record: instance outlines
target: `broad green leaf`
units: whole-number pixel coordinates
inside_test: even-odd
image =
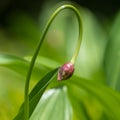
[[[43,96],[41,100],[39,102],[35,110],[30,118],[30,120],[57,120],[55,119],[60,120],[72,120],[72,109],[69,101],[67,95],[67,89],[64,85],[63,87],[57,88],[52,89],[47,91]]]
[[[96,83],[92,81],[87,80],[74,76],[69,82],[69,84],[72,84],[79,88],[81,87],[82,88],[88,91],[89,94],[91,94],[98,99],[101,104],[102,104],[105,111],[111,118],[111,119],[120,120],[120,108],[119,110],[120,106],[120,94],[116,92],[104,85]]]
[[[28,57],[26,58],[27,60],[26,60],[22,58],[11,55],[4,54],[0,54],[0,66],[9,68],[10,69],[16,72],[25,77],[27,73],[30,63],[30,59],[31,61],[30,57],[28,60]],[[47,58],[43,57],[38,57],[38,58],[35,65],[32,75],[33,80],[34,79],[37,79],[44,75],[49,70],[53,68],[54,68],[59,65],[58,63],[51,60]]]
[[[42,56],[38,56],[36,60],[36,65],[39,66],[37,65],[42,65],[46,67],[47,68],[53,69],[57,67],[58,66],[59,66],[61,65],[57,62],[48,58]],[[26,60],[30,61],[31,59],[31,57],[25,57]]]
[[[18,73],[22,76],[26,76],[30,63],[31,62],[27,62],[29,61],[23,59],[19,57],[13,56],[12,55],[0,54],[0,66],[9,68],[10,69]],[[35,67],[35,68],[33,72],[33,78],[39,78],[41,74],[42,75],[45,71],[45,69],[44,68],[39,66],[40,67]]]
[[[105,68],[107,76],[107,81],[108,85],[117,90],[120,91],[120,12],[119,12],[116,19],[115,20],[115,21],[110,31],[110,35],[106,50],[105,59]]]
[[[58,69],[58,68],[50,72],[41,79],[36,85],[30,93],[29,97],[30,103],[29,107],[30,109],[29,108],[30,114],[31,115],[39,101],[44,91],[48,85],[53,79],[53,78],[55,75]],[[23,103],[19,111],[19,112],[15,118],[13,119],[15,120],[19,120],[24,119],[24,105]]]

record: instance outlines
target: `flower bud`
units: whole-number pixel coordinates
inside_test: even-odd
[[[61,80],[65,80],[71,77],[74,71],[74,65],[72,63],[68,62],[69,63],[65,63],[62,67],[59,68],[58,73],[58,78],[56,79]]]

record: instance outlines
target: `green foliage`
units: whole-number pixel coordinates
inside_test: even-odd
[[[120,31],[120,11],[117,15],[117,16],[114,22],[111,30],[110,31],[109,39],[108,44],[106,49],[105,60],[105,67],[107,74],[107,81],[108,85],[109,85],[114,89],[120,91],[120,33],[119,35]]]
[[[76,43],[75,39],[77,35],[77,25],[75,17],[72,12],[66,11],[64,15],[60,14],[56,19],[49,32],[45,39],[45,43],[42,48],[41,52],[37,58],[32,74],[31,81],[29,97],[30,102],[29,105],[30,116],[30,120],[83,120],[120,120],[120,80],[120,33],[120,13],[118,13],[116,17],[112,27],[111,27],[109,23],[110,32],[108,37],[102,26],[95,17],[90,11],[80,7],[81,14],[83,19],[83,41],[79,55],[77,61],[75,65],[75,74],[69,80],[57,82],[56,75],[58,68],[60,64],[67,61],[70,57],[74,50]],[[18,57],[11,55],[1,53],[0,56],[0,101],[2,101],[0,105],[1,108],[0,113],[0,119],[5,120],[11,119],[18,120],[23,119],[24,115],[24,111],[23,90],[25,82],[25,79],[30,63],[32,57],[24,56],[26,57]],[[11,29],[17,32],[16,37],[18,38],[20,31],[25,28],[21,27],[18,31],[14,30],[18,27],[16,23]],[[30,44],[32,45],[33,40],[29,40],[31,41],[26,41],[25,46]],[[31,30],[24,29],[28,32],[27,35],[31,34]],[[32,50],[28,47],[27,50],[29,55]],[[32,39],[34,39],[34,35],[39,35],[35,32]],[[38,31],[35,27],[31,26],[34,28],[34,31]],[[24,24],[24,19],[22,19],[22,24]],[[29,19],[25,19],[26,24]],[[10,107],[14,105],[14,110]],[[49,11],[49,8],[43,8]],[[43,11],[44,16],[46,16],[45,12]],[[27,39],[23,35],[22,38]],[[23,50],[21,50],[22,55],[23,54]],[[14,114],[10,114],[12,110],[13,113]],[[14,47],[11,49],[16,50]],[[54,34],[54,28],[56,32]],[[19,44],[22,41],[18,41]],[[58,39],[57,42],[56,35]]]
[[[63,87],[55,88],[48,91],[44,94],[42,98],[39,102],[37,106],[30,119],[31,120],[37,120],[35,119],[44,120],[42,119],[46,120],[50,120],[48,119],[55,120],[56,118],[56,116],[58,120],[71,120],[72,118],[72,110],[69,100],[67,96],[67,89],[64,85]]]
[[[29,104],[30,110],[29,109],[30,112],[30,116],[32,114],[35,108],[38,103],[40,98],[42,95],[45,89],[48,85],[52,79],[54,75],[58,69],[55,69],[55,70],[49,73],[43,78],[39,81],[31,92],[29,96],[29,102],[30,100]],[[24,119],[24,102],[20,109],[20,111],[17,116],[16,116],[14,120],[19,120]]]
[[[77,77],[73,77],[71,81],[70,82],[77,87],[78,87],[78,89],[76,90],[79,90],[79,87],[80,87],[88,91],[89,94],[91,94],[98,99],[101,104],[103,105],[103,108],[106,113],[107,114],[109,115],[111,119],[118,119],[116,120],[120,119],[120,115],[119,117],[120,112],[119,108],[120,104],[120,94],[117,93],[111,89],[101,84],[95,83],[91,81],[83,79],[81,79]],[[74,93],[76,93],[75,90]],[[81,93],[78,91],[76,92],[78,92]],[[76,96],[78,96],[77,94]],[[117,113],[116,111],[117,109]]]

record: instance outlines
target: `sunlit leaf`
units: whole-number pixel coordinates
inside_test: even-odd
[[[58,66],[59,66],[61,65],[57,62],[49,58],[44,57],[42,56],[38,56],[36,60],[36,65],[42,65],[46,67],[47,68],[53,69]],[[25,57],[26,60],[30,61],[31,59],[31,57]]]
[[[0,66],[4,67],[8,67],[7,68],[12,70],[16,72],[25,77],[27,73],[30,63],[31,57],[28,59],[28,57],[25,59],[11,55],[4,54],[0,54]],[[32,75],[32,78],[37,79],[44,75],[47,71],[58,66],[59,65],[58,63],[44,57],[39,57],[36,62],[37,63],[34,68]],[[48,64],[49,62],[49,66]]]
[[[9,68],[10,69],[18,73],[23,76],[26,76],[29,66],[30,62],[27,61],[21,58],[15,56],[3,54],[0,54],[0,66]],[[43,71],[44,69],[39,68],[41,67],[36,67],[34,70],[34,74],[33,72],[34,78],[38,78],[40,75],[41,73],[41,75],[45,72]],[[44,72],[39,72],[42,71]]]
[[[31,108],[29,108],[30,114],[31,115],[40,99],[40,98],[42,95],[45,89],[48,85],[53,79],[53,78],[55,75],[58,69],[58,68],[50,72],[39,81],[36,85],[31,92],[29,96],[30,103],[29,107]],[[15,120],[19,120],[24,119],[24,105],[22,105],[20,109],[18,114],[17,115],[14,119]]]
[[[67,88],[64,86],[65,87],[55,88],[50,90],[44,94],[42,98],[39,102],[37,106],[30,119],[31,120],[57,120],[55,119],[60,120],[72,120],[72,109],[66,93],[67,92]]]

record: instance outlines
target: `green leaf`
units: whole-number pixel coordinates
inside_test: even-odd
[[[115,21],[112,28],[111,27],[110,35],[108,43],[106,50],[105,59],[105,68],[107,76],[107,84],[112,87],[112,88],[117,90],[120,91],[120,12],[119,12],[116,19],[115,20]]]
[[[22,58],[11,55],[4,54],[0,54],[0,66],[8,68],[16,72],[25,77],[27,74],[28,69],[30,64],[30,59],[29,57],[29,61]],[[43,57],[38,57],[40,58],[36,60],[41,61],[43,62],[38,62],[36,61],[37,63],[34,68],[32,75],[33,80],[34,79],[37,79],[44,75],[47,71],[48,72],[49,69],[53,68],[52,65],[56,66],[54,68],[58,65],[57,63],[53,61]],[[51,66],[49,65],[48,67],[48,62],[52,63],[51,64]],[[46,65],[45,63],[46,61]]]
[[[79,77],[74,76],[69,82],[69,84],[72,84],[79,88],[81,87],[82,88],[88,92],[90,94],[97,98],[102,105],[104,109],[104,111],[110,116],[111,120],[112,118],[116,120],[120,120],[120,108],[119,110],[120,106],[120,94],[116,92],[104,85],[95,83],[95,82],[79,78]],[[80,91],[79,92],[80,94]]]
[[[41,79],[36,85],[30,93],[29,97],[30,103],[29,107],[30,109],[29,108],[30,114],[31,115],[39,101],[44,91],[48,85],[53,79],[53,78],[55,75],[58,69],[57,67],[55,70],[54,68],[54,70],[50,72]],[[24,119],[24,103],[23,103],[20,109],[18,114],[17,115],[14,119],[15,120],[19,120]]]
[[[72,120],[72,109],[69,101],[67,95],[67,89],[64,85],[64,87],[56,88],[50,90],[45,93],[42,98],[39,102],[37,106],[30,119],[31,120],[57,120],[55,119],[60,120]]]
[[[27,74],[27,73],[29,66],[30,62],[28,62],[28,61],[18,57],[10,55],[2,54],[0,54],[0,66],[9,68],[10,69],[18,73],[23,76],[26,76]],[[36,67],[33,72],[33,76],[34,74],[33,78],[39,78],[39,76],[43,74],[44,71],[44,68],[43,70],[41,66],[41,68],[37,67]],[[43,72],[41,72],[39,71],[43,71]]]
[[[59,66],[61,65],[57,62],[48,58],[42,56],[38,56],[36,60],[36,65],[42,65],[46,67],[47,68],[53,69],[57,67],[58,66]],[[25,57],[26,60],[30,61],[32,57],[28,56],[30,57]]]

